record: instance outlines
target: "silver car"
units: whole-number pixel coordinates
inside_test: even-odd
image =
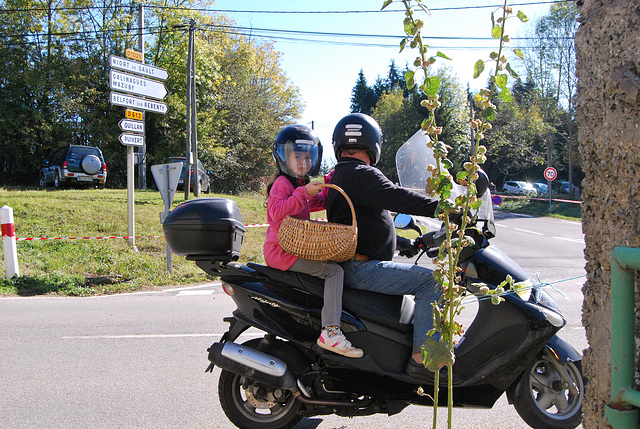
[[[503,186],[503,192],[509,194],[529,196],[533,196],[537,195],[537,191],[534,186],[526,182],[522,181],[506,181]]]

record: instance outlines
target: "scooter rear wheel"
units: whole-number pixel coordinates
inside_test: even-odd
[[[289,429],[296,425],[302,418],[298,413],[301,403],[295,399],[292,392],[271,387],[248,378],[222,369],[219,380],[218,387],[219,400],[222,408],[229,420],[240,429]],[[256,348],[260,340],[252,340],[244,344]]]
[[[572,394],[562,380],[555,366],[544,357],[540,355],[524,372],[515,390],[514,406],[520,416],[532,427],[538,429],[573,429],[582,423],[582,406],[584,394],[584,386],[580,362],[568,362],[560,363],[578,390],[578,395]]]

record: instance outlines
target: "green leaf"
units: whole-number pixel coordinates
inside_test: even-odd
[[[508,76],[505,74],[498,74],[496,77],[495,82],[498,87],[502,89],[505,88],[508,82]]]
[[[470,208],[476,210],[480,208],[482,204],[482,200],[479,199],[470,205]]]
[[[393,3],[393,0],[385,0],[385,2],[384,2],[382,7],[381,10],[385,9],[386,7]]]
[[[441,161],[443,168],[447,169],[448,170],[453,168],[453,162],[446,158]]]
[[[502,34],[503,30],[501,26],[498,25],[493,27],[491,32],[492,34],[492,38],[496,39],[500,39],[502,36]]]
[[[513,49],[514,54],[519,57],[519,58],[524,59],[524,54],[523,54],[521,49],[517,48]]]
[[[473,74],[474,79],[479,77],[482,73],[484,70],[485,65],[483,60],[479,60],[475,63],[474,68],[474,76]]]
[[[457,173],[456,178],[457,181],[462,181],[467,179],[468,173],[469,172],[464,171],[460,171],[462,172]]]
[[[432,76],[428,78],[427,85],[425,89],[426,94],[431,97],[435,96],[438,92],[440,88],[440,80],[438,76]]]
[[[398,52],[402,52],[406,46],[407,40],[407,38],[405,38],[401,40],[400,45],[400,51]]]
[[[529,19],[522,11],[518,11],[517,13],[517,17],[519,18],[521,22],[528,22],[529,20]]]
[[[415,72],[413,71],[407,71],[405,74],[405,82],[406,80],[407,89],[411,90],[415,85],[415,82],[414,78],[415,76]]]
[[[491,107],[487,107],[489,108],[484,109],[481,114],[482,118],[486,119],[489,121],[494,121],[495,119],[495,109]]]
[[[448,56],[443,53],[439,51],[438,51],[436,55],[438,57],[443,58],[448,60],[452,60]]]
[[[510,91],[508,87],[505,87],[499,94],[499,98],[504,101],[507,102],[511,102],[512,100],[511,92]]]
[[[414,35],[416,30],[415,25],[414,25],[412,20],[408,19],[404,19],[404,28],[405,34],[409,36],[413,36]]]
[[[517,72],[514,71],[510,65],[510,63],[507,63],[506,68],[509,73],[512,77],[517,79],[518,77],[518,76]]]

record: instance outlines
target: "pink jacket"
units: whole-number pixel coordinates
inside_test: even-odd
[[[267,206],[267,221],[269,225],[266,234],[266,240],[263,248],[266,265],[282,270],[287,270],[299,258],[284,251],[278,243],[278,232],[281,224],[285,217],[289,215],[305,219],[310,219],[310,213],[323,210],[326,194],[325,189],[314,197],[308,195],[304,186],[294,187],[286,177],[282,175],[275,180],[270,191]]]

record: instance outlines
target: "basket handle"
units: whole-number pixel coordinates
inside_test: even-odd
[[[328,187],[334,189],[340,193],[342,194],[342,195],[346,200],[349,205],[351,211],[352,217],[352,226],[357,226],[356,216],[354,207],[351,200],[341,187],[338,186],[333,184],[325,183],[317,183],[321,186],[324,187]]]

